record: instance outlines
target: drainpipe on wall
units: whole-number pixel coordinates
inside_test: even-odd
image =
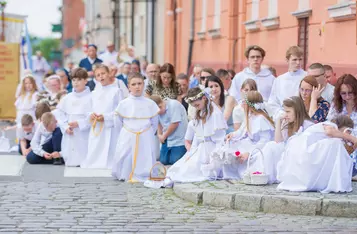
[[[134,46],[134,24],[135,26],[134,21],[134,15],[135,11],[134,4],[134,0],[131,0],[131,45]]]
[[[190,26],[190,36],[189,43],[188,60],[187,71],[187,75],[189,75],[191,65],[192,61],[193,46],[194,42],[194,37],[195,31],[194,27],[195,19],[195,0],[191,0],[191,11],[190,15],[191,19]]]
[[[239,48],[238,55],[238,62],[242,62],[244,58],[244,51],[246,46],[245,37],[245,28],[244,23],[246,20],[246,1],[239,1],[238,10],[238,21],[237,19],[238,25],[238,35],[237,39],[239,43],[238,44],[238,50]],[[234,62],[233,67],[234,70],[236,67],[236,62]]]

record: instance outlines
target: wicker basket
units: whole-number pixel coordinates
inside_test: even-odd
[[[149,180],[156,181],[161,181],[165,180],[166,176],[167,170],[165,166],[159,162],[158,162],[154,164],[150,171],[150,175]]]
[[[246,173],[244,173],[243,179],[243,183],[249,185],[266,185],[268,182],[269,177],[268,176],[264,171],[264,162],[263,165],[263,170],[262,174],[253,174],[250,170],[250,162],[251,156],[252,156],[254,151],[259,151],[262,156],[262,161],[264,156],[262,151],[260,149],[256,148],[250,153],[248,158],[247,165]]]

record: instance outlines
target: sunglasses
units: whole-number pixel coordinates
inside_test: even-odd
[[[202,80],[204,80],[209,77],[207,76],[201,76],[200,79]]]
[[[325,73],[324,73],[317,75],[313,75],[314,78],[317,78],[321,76],[325,75]]]

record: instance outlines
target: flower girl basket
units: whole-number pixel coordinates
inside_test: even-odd
[[[264,157],[263,153],[260,149],[256,148],[250,154],[247,161],[247,168],[245,173],[244,174],[243,179],[243,183],[249,185],[266,185],[268,182],[268,176],[264,171]],[[258,172],[258,171],[253,172],[251,168],[250,169],[251,158],[253,154],[256,150],[257,151],[261,154],[262,158],[261,157],[262,163],[262,172]],[[259,158],[256,159],[259,160]]]

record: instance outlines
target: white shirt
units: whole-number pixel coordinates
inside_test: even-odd
[[[327,84],[325,87],[325,88],[321,94],[322,97],[331,104],[334,96],[334,91],[335,87],[332,85],[328,83]]]
[[[266,101],[267,101],[271,92],[271,91],[275,78],[268,69],[261,69],[261,71],[257,74],[251,71],[251,69],[247,67],[242,71],[235,75],[234,80],[233,78],[232,84],[229,90],[230,95],[234,97],[238,102],[241,98],[241,94],[240,91],[242,87],[241,87],[244,81],[250,78],[256,81],[258,90],[261,94],[265,102]]]
[[[283,105],[283,101],[287,98],[293,96],[298,96],[299,94],[299,88],[301,80],[308,74],[303,70],[301,68],[300,70],[293,72],[288,72],[281,75],[277,78],[275,79],[271,92],[268,103],[270,107],[271,113],[268,113],[272,116],[275,116],[282,107]]]
[[[117,60],[118,56],[118,52],[116,51],[110,52],[107,50],[107,51],[103,53],[98,57],[104,62],[102,63],[109,66],[112,65],[118,66],[119,65]]]
[[[43,155],[48,152],[45,152],[42,148],[42,146],[50,140],[51,140],[52,136],[52,132],[48,132],[42,123],[40,123],[35,132],[33,137],[31,141],[31,148],[36,155],[43,157]]]
[[[18,127],[17,130],[17,136],[18,140],[22,140],[24,139],[30,141],[31,141],[33,137],[38,126],[36,122],[35,125],[33,127],[31,132],[26,133],[23,129],[22,127]]]

